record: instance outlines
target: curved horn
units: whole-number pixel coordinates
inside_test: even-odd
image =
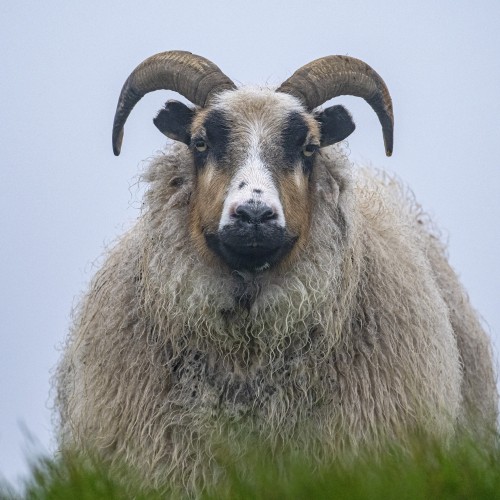
[[[112,140],[114,155],[119,156],[123,137],[123,127],[130,113],[137,102],[146,94],[153,91],[163,89],[177,92],[196,105],[204,107],[214,95],[224,90],[235,89],[235,84],[212,62],[204,58],[185,51],[168,51],[151,56],[136,67],[124,84],[119,98],[114,118]]]
[[[353,57],[334,55],[318,59],[300,68],[277,89],[277,91],[290,94],[300,99],[310,111],[332,98],[342,95],[351,95],[364,98],[376,113],[382,126],[385,148],[387,156],[391,156],[393,148],[393,134],[394,120],[392,102],[387,86],[377,72],[364,62]]]

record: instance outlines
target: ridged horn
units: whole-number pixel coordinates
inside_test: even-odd
[[[236,88],[235,84],[212,62],[204,58],[185,51],[167,51],[149,57],[136,67],[124,84],[120,94],[114,118],[112,139],[113,151],[116,156],[120,154],[123,137],[123,128],[130,113],[138,101],[147,93],[161,89],[175,91],[196,105],[203,107],[219,92]]]
[[[342,95],[350,95],[363,98],[368,102],[377,115],[382,126],[385,149],[387,156],[391,156],[393,148],[393,136],[394,120],[392,102],[387,86],[377,72],[361,60],[349,56],[332,55],[315,60],[300,68],[277,89],[277,91],[293,95],[302,101],[308,109],[312,110],[330,99]]]

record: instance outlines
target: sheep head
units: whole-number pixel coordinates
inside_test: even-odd
[[[331,56],[317,60],[299,69],[275,91],[268,89],[239,88],[210,61],[190,53],[173,51],[158,54],[141,63],[126,81],[119,99],[113,130],[113,148],[116,155],[120,152],[124,124],[132,108],[145,93],[160,89],[170,89],[178,92],[198,106],[193,109],[178,101],[168,101],[153,122],[165,136],[188,145],[196,173],[196,181],[190,203],[190,233],[201,254],[221,260],[231,269],[257,273],[291,259],[305,245],[311,220],[315,161],[320,148],[342,141],[353,132],[355,125],[348,111],[342,106],[333,106],[321,111],[314,111],[318,106],[337,95],[356,95],[364,98],[376,112],[382,125],[387,155],[391,155],[393,118],[391,100],[384,82],[368,65],[354,58]]]

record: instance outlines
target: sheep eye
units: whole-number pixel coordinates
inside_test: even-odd
[[[201,140],[197,140],[194,145],[197,151],[201,152],[205,152],[206,151],[208,146],[207,145],[205,141],[200,139]]]
[[[318,146],[313,144],[308,144],[303,147],[302,152],[305,157],[309,157],[313,155],[317,150],[318,148]]]

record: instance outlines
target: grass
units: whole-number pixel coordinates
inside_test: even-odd
[[[201,494],[206,499],[356,499],[500,499],[500,450],[498,438],[486,445],[465,438],[445,447],[437,443],[415,439],[409,453],[390,447],[378,460],[366,453],[347,463],[339,460],[316,470],[303,458],[285,454],[273,457],[263,446],[256,446],[246,456],[244,461],[232,462],[229,453],[225,459],[226,480]],[[0,485],[0,499],[60,500],[123,499],[149,500],[164,498],[179,498],[179,492],[141,488],[132,471],[111,472],[105,464],[95,459],[67,455],[57,458],[38,458],[32,463],[30,473],[18,490],[7,484]]]

